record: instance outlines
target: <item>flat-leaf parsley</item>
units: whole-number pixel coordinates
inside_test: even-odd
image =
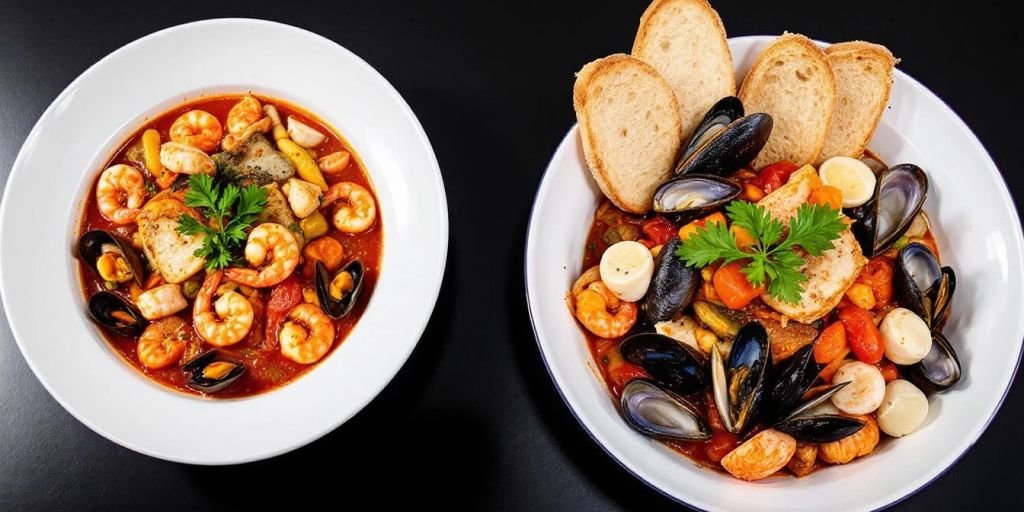
[[[239,253],[247,237],[246,230],[266,206],[266,190],[252,184],[242,189],[233,184],[218,185],[211,176],[204,174],[196,174],[189,177],[189,190],[185,192],[184,199],[186,205],[200,210],[207,220],[208,224],[189,215],[182,214],[179,219],[178,231],[186,235],[201,233],[206,235],[203,246],[195,251],[194,256],[206,258],[206,268],[210,270],[225,268],[236,261],[235,254]]]

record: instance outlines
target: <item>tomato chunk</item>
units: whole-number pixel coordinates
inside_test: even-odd
[[[767,194],[779,188],[787,182],[790,177],[798,168],[794,163],[785,160],[764,167],[755,178],[751,179],[749,183],[756,185],[760,188]]]
[[[647,238],[653,242],[655,246],[664,244],[677,235],[677,228],[672,222],[661,216],[656,216],[643,222],[641,226],[641,230]]]
[[[838,315],[845,328],[849,345],[856,357],[863,362],[870,364],[875,364],[881,362],[884,352],[884,341],[869,312],[857,306],[850,305],[840,308]]]

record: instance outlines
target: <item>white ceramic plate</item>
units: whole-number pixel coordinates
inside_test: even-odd
[[[542,181],[532,213],[526,252],[527,295],[535,333],[550,373],[567,404],[591,436],[625,468],[656,489],[677,500],[705,510],[876,510],[906,497],[935,479],[974,443],[995,414],[1015,374],[1024,335],[1021,229],[1013,202],[995,166],[972,132],[939,98],[904,73],[897,71],[890,105],[870,146],[889,163],[914,162],[927,171],[931,187],[925,208],[935,222],[944,263],[956,268],[958,283],[951,317],[944,331],[958,351],[966,375],[954,390],[932,397],[930,415],[922,429],[908,437],[883,444],[874,454],[844,466],[824,468],[805,478],[772,478],[749,484],[695,465],[688,459],[630,429],[620,417],[589,354],[584,337],[564,303],[565,294],[580,271],[584,242],[601,193],[588,172],[576,127],[572,129],[557,150]],[[740,82],[760,51],[773,37],[736,37],[729,41]]]
[[[328,39],[294,27],[258,20],[220,19],[177,26],[139,39],[104,58],[69,85],[44,113],[28,137],[14,165],[0,209],[0,288],[13,334],[32,370],[61,405],[96,432],[130,449],[164,459],[199,464],[223,464],[257,460],[295,449],[334,429],[364,407],[389,382],[411,353],[428,321],[440,289],[447,252],[447,204],[437,161],[417,118],[394,88],[366,62]],[[308,374],[272,392],[237,400],[206,400],[174,392],[150,381],[119,358],[87,318],[72,252],[82,201],[105,160],[145,119],[202,94],[250,91],[288,100],[313,112],[337,129],[357,151],[375,188],[384,229],[384,244],[380,278],[366,311],[345,342]]]

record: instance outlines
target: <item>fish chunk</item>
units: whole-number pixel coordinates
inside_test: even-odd
[[[271,183],[262,187],[267,191],[267,203],[264,209],[258,216],[256,221],[253,226],[268,222],[280,224],[289,228],[301,247],[305,242],[303,233],[290,207],[286,197],[277,183]]]
[[[164,198],[149,201],[137,218],[139,237],[146,257],[160,275],[169,283],[181,283],[201,270],[205,263],[205,258],[195,257],[194,252],[202,247],[206,234],[184,235],[177,230],[180,216],[185,214],[200,218],[196,212],[175,198]]]
[[[233,153],[223,152],[215,154],[212,158],[227,178],[243,186],[251,184],[262,185],[274,182],[282,182],[292,177],[296,172],[294,167],[283,154],[277,151],[269,141],[261,135],[257,134],[252,137],[244,148],[244,152]]]
[[[764,302],[781,314],[802,323],[811,323],[823,317],[837,305],[862,268],[867,262],[858,243],[848,227],[833,244],[833,249],[825,251],[819,256],[804,255],[806,263],[799,271],[809,278],[803,285],[803,291],[799,303],[791,304],[772,297],[766,291],[761,297]],[[793,174],[787,184],[765,196],[758,204],[765,207],[774,217],[788,224],[789,218],[795,215],[800,205],[806,203],[812,192],[822,184],[813,167],[805,166]]]

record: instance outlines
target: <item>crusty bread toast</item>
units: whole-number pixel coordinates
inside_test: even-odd
[[[704,0],[654,0],[642,16],[632,50],[632,55],[645,61],[661,74],[673,89],[680,109],[683,133],[688,138],[704,115],[717,100],[736,93],[735,73],[723,23],[715,10]]]
[[[765,112],[773,116],[773,130],[768,142],[752,163],[757,168],[786,159],[799,166],[816,161],[823,148],[836,104],[836,87],[833,73],[823,52],[809,39],[802,35],[786,33],[775,40],[761,53],[743,82],[739,94],[747,113]]]
[[[817,160],[819,164],[829,157],[836,156],[860,157],[873,135],[887,104],[893,81],[893,68],[898,61],[885,46],[860,41],[833,44],[824,51],[835,76],[838,98],[824,147]]]
[[[589,168],[604,194],[618,207],[629,212],[644,213],[650,210],[655,189],[669,178],[682,143],[681,123],[678,106],[671,87],[651,66],[629,55],[617,54],[586,64],[577,75],[573,98],[585,155]]]

